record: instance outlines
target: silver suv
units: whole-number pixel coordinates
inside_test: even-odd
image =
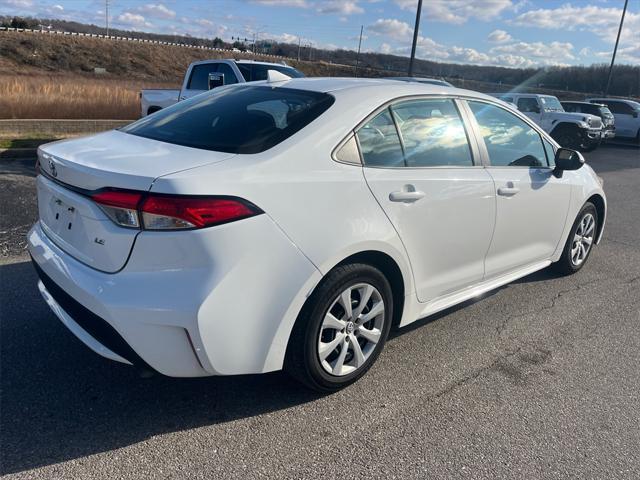
[[[616,134],[617,137],[636,139],[640,144],[640,103],[629,99],[615,98],[590,98],[585,101],[592,103],[602,104],[606,105],[613,114],[615,118]]]

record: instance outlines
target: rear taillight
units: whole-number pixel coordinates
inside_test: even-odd
[[[131,228],[141,228],[145,230],[174,230],[203,228],[230,222],[253,216],[263,212],[248,201],[234,197],[199,197],[174,195],[150,194],[121,190],[106,190],[91,196],[92,198],[110,218],[115,223],[121,226]]]
[[[138,209],[143,194],[139,192],[124,191],[116,190],[106,190],[93,195],[92,198],[101,208],[113,222],[120,226],[131,228],[140,228],[140,223]]]

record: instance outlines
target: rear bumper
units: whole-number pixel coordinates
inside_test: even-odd
[[[150,367],[136,354],[115,329],[107,322],[87,309],[61,289],[50,277],[43,272],[36,262],[32,261],[39,278],[38,287],[42,296],[51,309],[71,332],[95,352],[109,359],[131,365],[136,365],[142,368]]]
[[[40,291],[53,312],[87,346],[104,357],[157,371],[165,375],[178,377],[259,373],[281,369],[291,327],[308,293],[319,280],[320,274],[310,261],[301,253],[265,214],[250,219],[199,231],[170,233],[142,232],[125,267],[117,273],[109,274],[92,269],[59,249],[46,235],[38,223],[28,234],[29,251],[40,277]]]

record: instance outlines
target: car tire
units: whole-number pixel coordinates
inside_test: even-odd
[[[585,152],[590,152],[595,150],[599,147],[602,142],[603,141],[590,141],[592,142],[587,142],[582,146],[581,150]]]
[[[380,270],[368,264],[356,263],[337,266],[326,276],[307,301],[296,321],[289,340],[285,362],[285,370],[293,377],[315,391],[326,393],[336,391],[353,383],[363,376],[376,360],[383,348],[390,330],[393,316],[393,299],[392,290],[388,280]],[[347,300],[350,304],[351,316],[344,305]]]
[[[585,265],[593,249],[597,236],[599,221],[596,207],[588,201],[582,208],[576,218],[567,238],[562,254],[559,260],[553,264],[554,271],[564,275],[569,275],[577,272]]]

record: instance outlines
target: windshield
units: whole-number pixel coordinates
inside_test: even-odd
[[[599,106],[599,111],[601,115],[601,116],[605,116],[612,117],[613,115],[611,111],[607,107],[601,106],[600,108]]]
[[[334,102],[334,97],[326,93],[315,92],[296,89],[241,85],[237,86],[222,87],[181,102],[122,128],[122,132],[168,143],[202,149],[231,153],[258,153],[275,146],[306,126],[328,109]]]
[[[563,112],[564,110],[560,102],[556,97],[547,96],[540,97],[543,108],[546,111],[550,111]]]

